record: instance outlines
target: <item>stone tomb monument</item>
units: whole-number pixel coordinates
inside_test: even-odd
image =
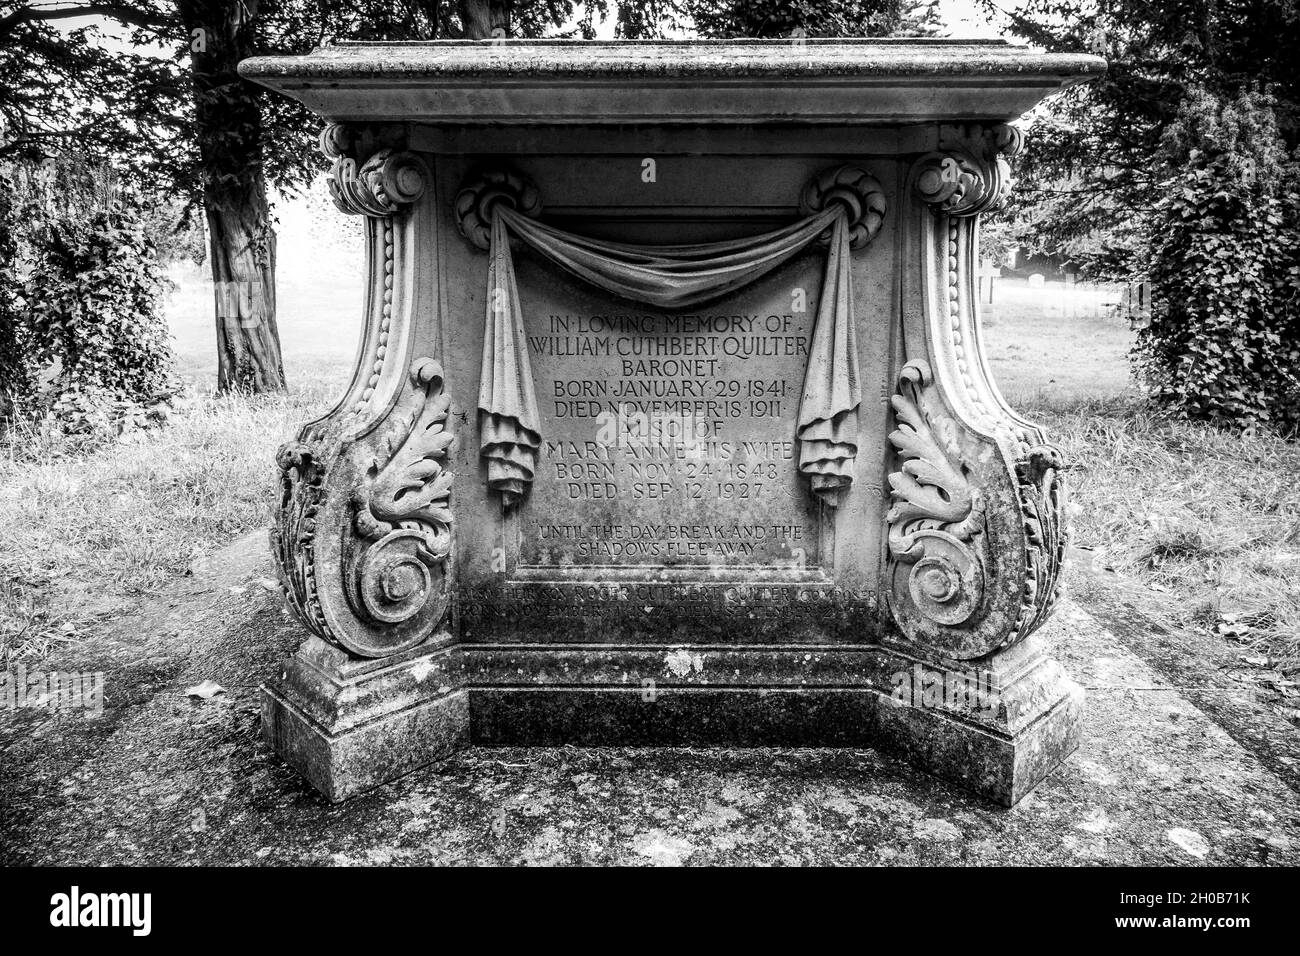
[[[982,346],[975,283],[978,217],[1005,199],[1022,133],[1008,124],[1048,94],[1105,68],[1095,56],[1040,54],[997,42],[803,40],[716,42],[445,42],[332,46],[301,57],[245,60],[243,75],[296,98],[323,117],[335,202],[363,219],[367,243],[365,324],[352,381],[338,405],[283,447],[274,551],[289,602],[311,635],[264,691],[264,728],[271,745],[333,801],[376,785],[468,745],[881,746],[1007,805],[1021,798],[1079,743],[1083,695],[1033,637],[1055,603],[1065,547],[1063,461],[1041,430],[1009,409],[990,377]]]

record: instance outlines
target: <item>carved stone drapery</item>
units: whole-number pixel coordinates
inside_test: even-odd
[[[853,318],[850,248],[863,248],[876,236],[882,224],[886,206],[878,181],[854,165],[825,170],[805,187],[799,209],[804,216],[814,216],[838,205],[846,210],[822,236],[828,243],[827,266],[802,389],[797,435],[800,443],[800,470],[809,477],[811,490],[829,505],[838,505],[841,496],[851,484],[853,468],[858,449],[861,390],[855,322]]]
[[[1012,412],[994,384],[985,359],[974,284],[979,215],[996,208],[1006,197],[1013,180],[1007,158],[1020,150],[1021,134],[1013,126],[942,126],[938,148],[915,161],[910,178],[920,220],[920,321],[905,333],[905,364],[893,405],[897,427],[891,435],[897,461],[889,476],[894,504],[888,515],[890,610],[906,639],[958,660],[981,657],[1024,639],[1047,619],[1059,593],[1060,569],[1066,544],[1063,463],[1059,452],[1046,442],[1041,429]]]
[[[480,454],[487,466],[489,487],[501,494],[503,506],[510,507],[521,499],[533,481],[541,438],[540,421],[510,245],[503,218],[496,214],[498,205],[516,210],[523,216],[536,217],[542,208],[538,191],[530,181],[510,171],[491,170],[457,195],[455,211],[462,235],[479,248],[490,253],[479,397]]]
[[[780,230],[747,239],[692,245],[636,245],[597,240],[562,231],[536,221],[542,207],[536,187],[516,172],[493,170],[471,181],[456,197],[455,211],[462,235],[490,256],[479,408],[482,457],[487,461],[489,486],[501,493],[505,506],[515,505],[526,492],[536,470],[541,431],[509,241],[515,235],[548,260],[598,288],[630,300],[665,309],[700,304],[746,286],[787,261],[814,239],[823,239],[829,247],[818,312],[812,334],[798,417],[799,466],[819,500],[834,507],[851,483],[858,442],[858,409],[861,402],[849,249],[864,247],[879,232],[887,205],[879,182],[857,166],[828,169],[807,185],[800,199],[803,219]]]

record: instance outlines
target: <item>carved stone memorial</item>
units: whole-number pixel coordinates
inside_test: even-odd
[[[1007,805],[1021,798],[1079,743],[1083,695],[1033,636],[1056,602],[1066,541],[1064,463],[1041,429],[1009,410],[987,370],[974,285],[979,217],[1005,199],[1022,133],[1009,124],[1046,95],[1104,68],[1095,56],[1040,54],[998,42],[797,40],[675,43],[447,42],[331,46],[302,57],[245,60],[240,71],[321,114],[335,202],[365,223],[367,292],[356,370],[340,403],[282,448],[274,552],[288,601],[311,635],[263,692],[268,741],[330,799],[339,800],[469,745],[881,746]]]

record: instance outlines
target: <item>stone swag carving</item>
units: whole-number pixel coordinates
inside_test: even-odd
[[[741,289],[787,261],[815,239],[828,244],[827,261],[798,415],[801,472],[808,477],[812,492],[833,508],[850,484],[857,448],[860,389],[849,250],[865,247],[879,231],[886,209],[883,191],[876,180],[857,166],[830,168],[807,185],[800,199],[801,220],[781,229],[747,239],[692,245],[637,245],[598,240],[566,232],[540,222],[541,204],[536,187],[515,172],[493,169],[472,180],[455,198],[455,211],[462,236],[490,255],[479,405],[481,453],[487,464],[489,486],[501,494],[504,506],[515,505],[528,490],[536,470],[541,431],[510,244],[515,237],[549,261],[602,290],[636,302],[669,309],[699,304]]]
[[[887,514],[889,607],[901,631],[911,641],[959,659],[983,656],[1024,639],[1048,618],[1060,591],[1060,571],[1066,548],[1064,466],[1060,452],[1045,441],[1042,430],[1016,415],[1006,404],[984,365],[975,297],[969,289],[979,215],[1000,206],[1013,184],[1008,157],[1020,151],[1022,134],[1012,126],[941,127],[939,150],[920,156],[913,168],[913,190],[926,206],[922,245],[933,249],[935,267],[922,269],[942,308],[930,318],[928,351],[948,370],[941,390],[932,362],[916,358],[905,363],[892,404],[897,426],[889,437],[896,453],[896,468],[889,476],[892,506]],[[1020,581],[1014,589],[1001,586],[1008,577]]]

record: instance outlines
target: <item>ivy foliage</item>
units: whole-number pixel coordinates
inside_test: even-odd
[[[1293,433],[1300,429],[1300,176],[1278,130],[1273,104],[1262,94],[1248,92],[1226,103],[1201,88],[1190,93],[1162,141],[1159,164],[1170,173],[1162,183],[1149,224],[1147,264],[1153,291],[1152,323],[1140,332],[1134,354],[1138,370],[1153,397],[1184,416],[1230,426]]]
[[[9,415],[20,414],[65,433],[104,436],[159,418],[162,404],[176,391],[169,337],[161,309],[169,286],[156,244],[156,225],[151,211],[117,183],[110,169],[68,161],[37,167],[9,164],[0,180],[0,230],[9,236],[3,275],[12,297],[8,298],[9,350],[0,356],[0,376],[7,382]]]
[[[17,257],[17,245],[12,214],[15,198],[11,180],[0,166],[0,423],[12,415],[14,399],[22,387],[22,358],[17,339],[20,282],[14,270]]]

